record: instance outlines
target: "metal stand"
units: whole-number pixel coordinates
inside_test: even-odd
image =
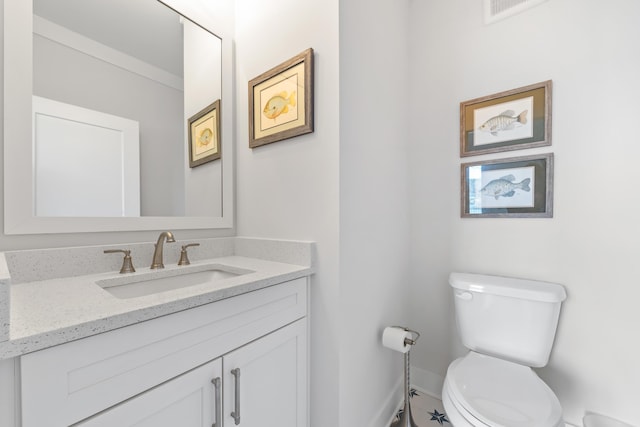
[[[410,374],[409,370],[410,364],[410,351],[407,351],[404,355],[404,406],[403,411],[399,419],[394,420],[389,427],[418,427],[412,417],[410,401]],[[416,332],[405,328],[404,329],[416,335],[415,339],[405,339],[405,345],[414,345],[417,341],[420,335]]]

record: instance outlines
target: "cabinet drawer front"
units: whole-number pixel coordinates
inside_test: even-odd
[[[285,283],[98,335],[26,355],[21,358],[22,398],[22,413],[23,427],[68,426],[235,349],[270,332],[305,316],[307,312],[307,277]]]

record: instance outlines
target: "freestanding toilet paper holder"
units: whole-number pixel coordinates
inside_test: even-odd
[[[410,402],[410,374],[409,370],[410,362],[409,356],[410,350],[404,353],[404,407],[399,418],[391,422],[390,427],[418,427],[412,418]],[[399,326],[394,326],[404,330],[415,336],[413,337],[404,339],[405,345],[414,346],[421,335],[416,331],[411,330],[405,327]]]

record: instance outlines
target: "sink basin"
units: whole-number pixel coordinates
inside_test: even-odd
[[[215,284],[229,278],[236,277],[240,275],[248,273],[248,271],[235,272],[215,267],[211,267],[205,270],[189,271],[183,271],[177,270],[147,273],[143,275],[128,277],[121,277],[97,281],[96,283],[112,295],[118,298],[125,299],[155,294],[171,290],[209,283]]]

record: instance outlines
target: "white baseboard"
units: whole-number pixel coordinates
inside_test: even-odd
[[[389,426],[394,418],[403,400],[404,390],[402,389],[403,385],[403,378],[400,378],[396,383],[378,412],[372,417],[367,425],[372,427],[376,426],[383,427]],[[390,413],[392,417],[388,417]]]
[[[430,371],[415,367],[416,366],[411,366],[410,376],[412,385],[417,389],[439,399],[442,399],[442,390],[444,382],[444,377]]]
[[[404,392],[403,387],[404,383],[404,379],[400,378],[393,388],[388,397],[380,409],[370,420],[367,426],[376,427],[388,427],[394,419],[397,412],[403,404]],[[412,366],[410,372],[412,388],[436,398],[441,399],[441,392],[444,379],[438,375],[428,371]]]

